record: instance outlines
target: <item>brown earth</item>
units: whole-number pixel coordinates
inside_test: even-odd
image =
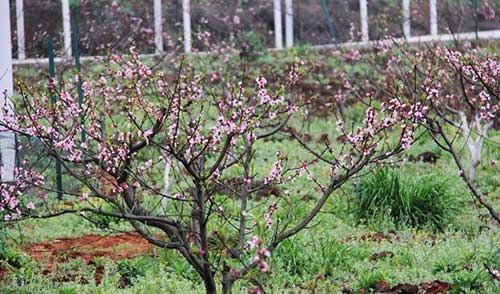
[[[436,280],[428,283],[412,284],[408,283],[404,283],[398,284],[393,287],[389,286],[391,285],[385,281],[380,281],[374,285],[371,289],[361,289],[358,293],[369,293],[400,294],[431,294],[448,293],[453,287],[453,285],[442,281]]]
[[[52,262],[56,262],[61,256],[72,258],[81,258],[88,263],[92,262],[95,257],[106,257],[114,260],[118,260],[132,258],[141,255],[145,255],[151,253],[152,246],[143,238],[137,234],[133,233],[126,233],[126,234],[103,236],[90,234],[75,238],[62,238],[52,241],[29,244],[26,248],[29,254],[37,261]]]
[[[104,257],[109,258],[115,261],[132,258],[143,255],[151,255],[153,246],[146,240],[136,233],[125,233],[123,234],[103,236],[91,234],[73,238],[62,238],[50,241],[30,244],[26,248],[27,252],[36,260],[44,264],[43,274],[46,275],[58,271],[59,266],[69,259],[80,258],[88,265],[95,265],[94,257]],[[104,274],[104,266],[97,266],[95,272],[95,279],[97,284],[99,284]],[[79,280],[77,275],[70,274],[62,277],[55,278],[62,281],[71,280]],[[81,284],[87,282],[80,279]]]

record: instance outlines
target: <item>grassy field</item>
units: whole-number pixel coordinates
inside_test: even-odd
[[[487,271],[485,267],[500,268],[500,228],[490,220],[487,212],[478,206],[460,179],[451,157],[439,149],[427,134],[422,134],[420,140],[391,167],[374,169],[361,174],[334,194],[310,228],[281,244],[270,259],[271,275],[260,276],[269,293],[368,293],[387,290],[399,284],[416,285],[438,281],[452,285],[448,293],[500,293],[500,285]],[[90,264],[87,259],[76,257],[70,250],[57,253],[57,260],[49,270],[47,262],[35,260],[27,249],[30,244],[63,238],[74,238],[96,233],[103,236],[132,230],[131,226],[123,222],[112,222],[103,218],[99,227],[76,215],[65,215],[57,218],[25,221],[4,226],[1,237],[0,262],[3,269],[0,293],[203,293],[204,289],[201,281],[194,270],[176,253],[152,248],[144,251],[138,257],[112,260],[98,255]],[[323,90],[336,82],[336,73],[345,70],[353,74],[369,71],[366,64],[344,64],[332,54],[300,48],[285,55],[267,54],[255,58],[250,64],[250,77],[263,72],[268,75],[283,75],[286,64],[298,56],[314,67],[306,79],[313,95],[317,94],[319,101],[330,95]],[[500,158],[500,147],[493,142],[500,142],[500,130],[492,130],[489,134],[491,141],[485,141],[483,162],[478,170],[478,186],[487,191],[490,202],[500,209],[500,166],[489,163]],[[258,174],[266,175],[277,150],[286,155],[292,163],[311,157],[308,153],[295,153],[297,143],[284,136],[278,140],[262,142],[257,149],[255,168]],[[298,215],[319,196],[315,188],[305,177],[284,188],[290,207]],[[291,123],[308,130],[311,142],[319,142],[321,135],[334,133],[331,114],[312,116],[305,126],[299,120]],[[19,81],[33,82],[40,80],[42,70],[22,68],[15,73]],[[219,70],[224,65],[209,58],[194,61],[196,67],[206,73]],[[439,157],[435,163],[408,160],[424,152],[432,152]],[[353,105],[348,108],[348,117],[354,121],[359,117],[359,107]],[[330,170],[313,167],[312,172],[320,179],[328,176]],[[235,293],[244,293],[248,285],[243,281],[235,286]],[[159,67],[169,68],[169,64],[159,63]],[[369,202],[377,194],[379,202]],[[96,280],[96,271],[100,272],[100,277]],[[86,252],[100,249],[91,247]],[[297,199],[309,199],[303,203]],[[125,249],[116,246],[117,251]]]

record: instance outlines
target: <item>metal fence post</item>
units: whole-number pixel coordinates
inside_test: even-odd
[[[435,36],[438,35],[438,30],[437,11],[437,1],[435,0],[430,0],[430,27],[431,35]]]
[[[283,42],[282,19],[281,0],[274,0],[273,10],[274,12],[274,27],[275,45],[276,49],[280,50],[283,49]]]
[[[335,26],[333,22],[333,19],[330,12],[328,4],[326,0],[321,0],[320,3],[327,22],[327,27],[331,38],[333,43],[338,43]]]
[[[369,41],[368,19],[368,13],[367,0],[360,0],[360,15],[361,29],[362,41],[366,42]]]
[[[163,38],[162,17],[162,0],[154,0],[154,21],[155,43],[155,52],[158,54],[163,53],[164,48],[163,43]]]
[[[479,39],[478,33],[479,29],[479,0],[471,0],[473,1],[474,11],[474,28],[476,41],[480,40]]]
[[[54,55],[53,40],[51,36],[49,36],[48,38],[48,42],[49,68],[49,74],[52,79],[55,79],[55,63],[54,61],[55,57]],[[59,200],[62,200],[63,195],[62,192],[62,177],[61,164],[60,160],[57,156],[56,159],[56,166],[55,164],[56,172],[56,178],[57,196]],[[51,92],[51,101],[54,105],[56,102],[56,97],[53,92],[52,94]]]
[[[405,38],[407,38],[411,37],[411,23],[410,4],[410,0],[403,0],[403,31]]]
[[[18,56],[17,56],[19,60],[23,60],[26,58],[25,47],[25,38],[24,17],[24,0],[16,0],[16,16],[17,34]]]
[[[191,30],[191,25],[190,4],[190,0],[183,0],[182,11],[183,9],[183,22],[184,44],[184,49],[185,53],[189,53],[192,51]]]
[[[0,40],[2,40],[2,46],[0,46],[0,99],[1,107],[7,106],[7,116],[13,112],[12,104],[10,98],[13,93],[13,82],[11,33],[10,14],[9,1],[0,1]],[[0,151],[2,168],[1,181],[13,181],[15,177],[16,152],[15,135],[13,132],[0,132]]]
[[[286,48],[290,48],[293,47],[294,40],[293,21],[293,1],[291,0],[285,0],[285,21],[286,31],[285,29],[286,37]]]
[[[78,24],[74,21],[73,28],[73,46],[74,58],[75,66],[77,70],[77,81],[76,85],[78,96],[78,101],[79,107],[81,110],[84,102],[84,98],[82,86],[81,71],[80,53],[79,42],[79,28]],[[81,133],[81,139],[82,143],[86,141],[86,137],[85,128],[84,118],[82,116],[81,123],[82,128]]]
[[[70,9],[69,0],[62,0],[62,12],[63,24],[64,46],[64,56],[68,57],[69,59],[72,55],[72,51],[71,46],[72,46],[71,37],[71,22]]]

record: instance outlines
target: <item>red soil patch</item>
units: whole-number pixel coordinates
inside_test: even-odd
[[[126,234],[114,235],[108,236],[90,235],[74,238],[63,238],[53,241],[30,244],[27,249],[31,256],[38,261],[44,261],[56,259],[62,257],[76,258],[79,257],[89,263],[93,261],[94,257],[106,257],[114,260],[118,260],[132,258],[141,255],[147,254],[151,251],[152,247],[146,240],[137,234],[131,233]]]
[[[47,275],[52,272],[56,272],[59,265],[72,258],[81,258],[86,264],[95,265],[94,260],[95,257],[105,257],[117,261],[119,260],[133,258],[142,255],[147,255],[152,253],[152,245],[146,240],[136,233],[128,233],[118,235],[102,236],[90,234],[75,238],[63,238],[50,241],[30,244],[26,247],[27,251],[34,259],[43,263],[45,267],[44,274]],[[104,271],[103,266],[97,266],[95,274],[95,279],[98,284],[102,278]],[[62,279],[77,280],[71,275]]]
[[[425,283],[415,284],[404,283],[398,284],[391,288],[390,284],[385,281],[380,281],[373,286],[371,290],[375,290],[375,293],[398,294],[433,294],[446,293],[452,289],[452,285],[442,281],[436,280],[429,283]],[[371,293],[370,289],[361,289],[359,293],[363,294],[366,293]]]

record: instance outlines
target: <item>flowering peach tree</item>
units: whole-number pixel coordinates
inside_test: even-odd
[[[488,132],[494,125],[498,128],[500,121],[500,60],[499,55],[478,49],[469,48],[465,50],[430,45],[422,49],[413,50],[403,46],[393,44],[397,54],[392,51],[388,54],[381,52],[379,59],[384,62],[374,62],[382,78],[378,80],[371,78],[369,84],[376,89],[385,97],[407,97],[424,108],[422,124],[440,148],[451,155],[458,169],[458,173],[480,205],[487,209],[491,216],[496,222],[500,222],[500,215],[482,190],[477,180],[476,170],[482,162],[482,148],[486,139],[495,147],[500,144],[488,138]],[[497,161],[493,158],[488,164],[495,166]],[[467,153],[461,152],[467,149]]]
[[[304,118],[304,107],[309,101],[296,90],[304,71],[298,61],[292,65],[287,76],[272,84],[260,76],[253,82],[239,82],[235,75],[226,75],[217,86],[186,65],[180,66],[174,79],[143,64],[133,49],[128,56],[111,56],[104,72],[83,82],[84,104],[79,104],[75,89],[62,81],[50,80],[45,92],[33,92],[25,87],[13,113],[4,105],[1,129],[17,133],[19,148],[26,154],[16,171],[16,181],[0,184],[0,207],[6,220],[13,221],[25,218],[44,218],[74,213],[91,220],[94,214],[128,221],[137,233],[160,248],[177,250],[196,271],[204,282],[207,293],[230,293],[235,282],[242,280],[253,285],[258,293],[264,289],[261,277],[272,272],[271,258],[273,251],[280,243],[307,228],[336,190],[365,168],[382,163],[410,146],[414,140],[415,127],[423,122],[425,108],[409,99],[394,97],[380,104],[374,103],[370,95],[365,95],[366,114],[363,121],[356,123],[333,120],[329,134],[333,138],[316,145],[306,142],[294,126]],[[290,135],[294,141],[292,151],[307,154],[301,160],[295,161],[280,149],[262,173],[256,166],[256,154],[262,141]],[[293,196],[286,188],[302,177],[314,188],[317,194],[308,201]],[[60,160],[65,182],[62,191],[57,191],[52,180],[55,159]],[[72,205],[55,205],[54,193],[61,193]],[[327,170],[326,177],[314,173],[315,167]],[[388,135],[397,140],[386,140]],[[351,95],[347,89],[343,95]]]

